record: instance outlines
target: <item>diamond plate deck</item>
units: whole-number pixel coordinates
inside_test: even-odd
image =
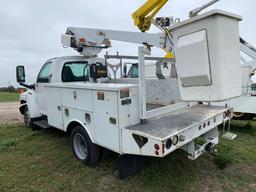
[[[219,106],[200,105],[196,105],[196,106],[184,108],[185,109],[178,110],[169,114],[164,117],[156,119],[149,120],[146,124],[139,124],[125,128],[137,134],[148,137],[152,137],[159,140],[163,140],[168,137],[177,134],[177,133],[190,128],[202,122],[219,114],[224,112],[230,108]]]

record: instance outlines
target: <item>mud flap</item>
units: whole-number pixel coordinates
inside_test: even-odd
[[[146,168],[145,158],[143,156],[131,155],[120,155],[118,161],[119,175],[119,179],[125,179],[128,177],[132,176]]]

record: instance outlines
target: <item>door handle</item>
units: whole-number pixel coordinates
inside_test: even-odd
[[[73,97],[75,101],[77,98],[77,92],[75,91],[73,91]]]

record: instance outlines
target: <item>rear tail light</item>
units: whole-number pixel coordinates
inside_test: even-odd
[[[163,142],[162,147],[162,154],[166,153],[165,152],[165,144]]]
[[[159,152],[160,146],[157,144],[154,145],[155,151],[155,155],[158,156],[159,154]]]
[[[155,144],[154,147],[156,150],[160,150],[158,149],[160,148],[158,144]]]

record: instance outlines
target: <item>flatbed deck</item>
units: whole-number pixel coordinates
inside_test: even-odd
[[[139,124],[125,128],[135,133],[142,136],[149,137],[159,140],[164,140],[169,137],[190,128],[207,120],[230,109],[231,108],[220,106],[198,105],[189,107],[172,112],[161,118],[148,120],[147,124]]]

